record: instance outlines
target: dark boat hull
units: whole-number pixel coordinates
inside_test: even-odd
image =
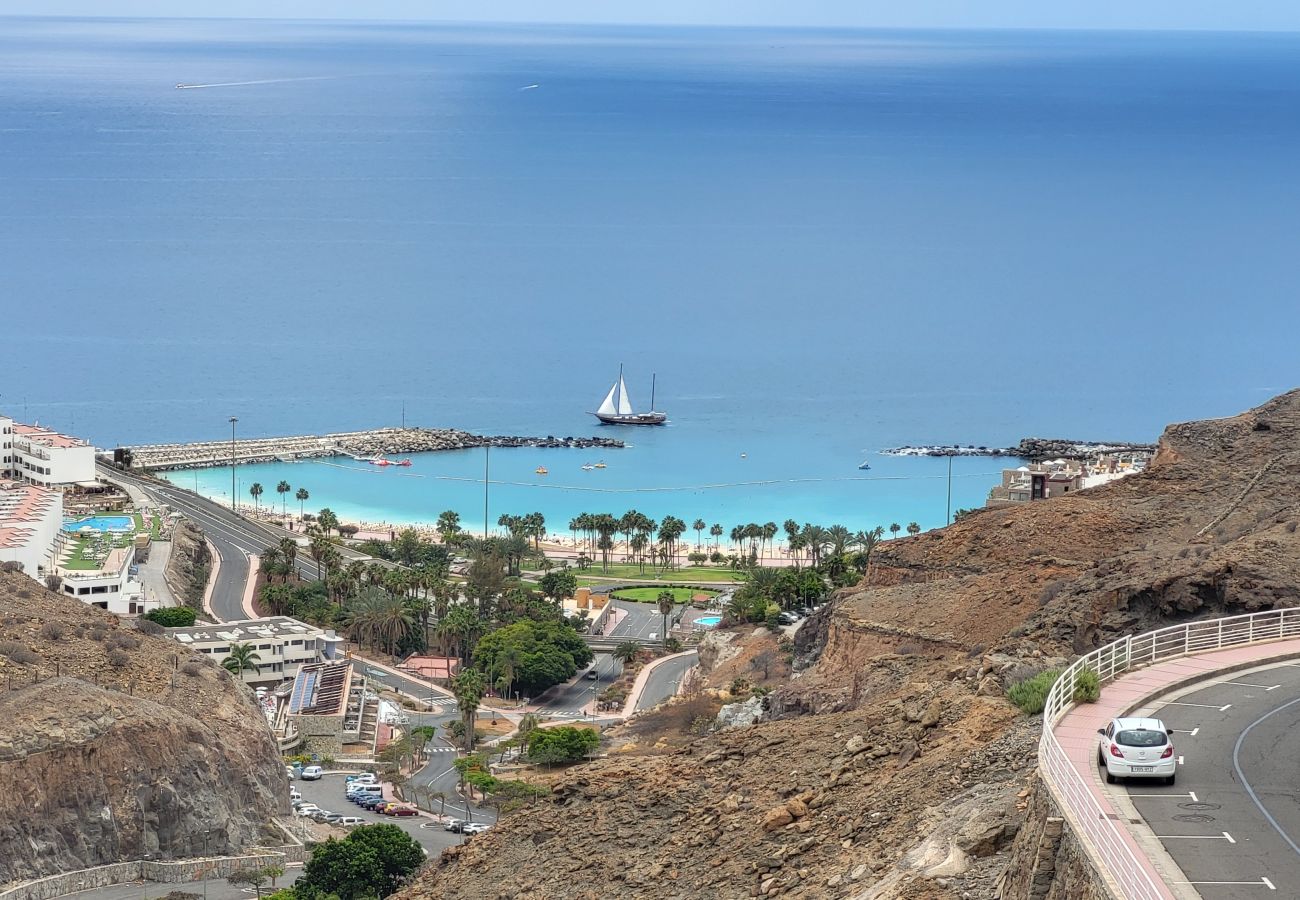
[[[665,413],[657,412],[650,412],[625,415],[611,414],[603,414],[598,412],[593,414],[602,424],[615,425],[661,425],[665,423],[667,417]]]

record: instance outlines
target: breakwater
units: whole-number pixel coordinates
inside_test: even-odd
[[[167,470],[228,466],[232,463],[246,464],[339,456],[373,458],[405,454],[491,447],[573,448],[621,449],[625,444],[617,439],[594,437],[567,437],[487,436],[451,429],[407,428],[386,428],[313,436],[293,436],[187,443],[131,446],[133,468]]]
[[[882,450],[881,454],[893,456],[928,456],[932,457],[955,456],[1017,457],[1037,461],[1061,458],[1068,459],[1089,459],[1102,454],[1125,453],[1140,453],[1153,454],[1157,445],[1146,443],[1078,441],[1062,439],[1024,438],[1015,447],[1003,448],[968,445],[964,446],[952,445],[907,446]]]

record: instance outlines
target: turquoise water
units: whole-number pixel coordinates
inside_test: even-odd
[[[725,527],[792,518],[824,525],[841,524],[855,530],[917,521],[924,529],[945,524],[947,512],[947,459],[873,456],[870,472],[857,471],[858,456],[846,457],[836,473],[825,448],[808,447],[807,459],[791,459],[757,442],[749,451],[709,445],[683,457],[667,431],[625,450],[600,452],[522,448],[491,451],[488,492],[489,524],[494,527],[499,515],[543,511],[550,532],[565,533],[569,519],[583,512],[620,514],[634,508],[656,519],[672,513],[691,525],[697,517]],[[252,504],[249,485],[263,484],[262,507],[299,511],[292,493],[302,486],[310,495],[305,511],[329,507],[347,521],[432,524],[444,509],[457,510],[465,527],[477,531],[483,525],[484,453],[480,450],[414,454],[412,468],[379,468],[342,459],[237,466],[236,474],[239,503]],[[981,505],[1005,466],[1019,465],[1017,459],[959,458],[953,460],[953,508]],[[165,473],[169,481],[229,503],[232,473],[226,468]],[[293,486],[283,505],[273,489],[283,479]],[[583,472],[582,463],[603,460],[608,468]],[[533,474],[539,464],[550,470],[546,477]]]
[[[608,471],[581,472],[590,454],[523,450],[497,456],[489,515],[540,509],[561,529],[575,512],[639,510],[730,525],[787,518],[860,527],[945,521],[946,462],[878,459],[873,451],[902,443],[1014,444],[1021,436],[1153,440],[1167,422],[1237,413],[1296,383],[1299,185],[1300,34],[847,31],[647,28],[485,28],[273,21],[7,18],[0,39],[0,295],[55,314],[24,323],[21,342],[31,358],[112,358],[118,377],[92,378],[81,365],[9,367],[1,400],[7,413],[89,437],[98,445],[227,439],[232,415],[242,436],[318,433],[408,423],[514,435],[619,435],[637,446],[607,455]],[[471,453],[419,459],[409,472],[344,471],[309,463],[242,470],[240,492],[284,478],[350,518],[430,521],[445,507],[481,522],[481,460]],[[591,415],[623,363],[636,407],[646,407],[652,372],[671,425],[660,429],[598,429]],[[981,502],[1002,464],[974,459],[955,465],[954,507]],[[228,472],[197,475],[207,493],[229,492]]]
[[[94,516],[64,523],[63,528],[65,532],[77,532],[86,527],[97,532],[106,532],[129,531],[134,529],[134,519],[129,516]]]
[[[693,623],[695,625],[707,627],[711,628],[717,626],[721,620],[721,616],[706,616],[695,619]]]

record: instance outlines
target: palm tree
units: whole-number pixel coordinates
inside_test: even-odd
[[[260,658],[254,645],[250,643],[235,643],[231,645],[229,655],[221,662],[221,666],[238,678],[244,671],[260,672]]]
[[[913,521],[906,526],[906,530],[909,536],[914,536],[920,533],[921,528],[917,522]]]
[[[286,506],[287,499],[286,496],[292,489],[290,484],[285,480],[281,480],[276,487],[277,493],[281,494],[282,502],[282,515],[287,515]]]
[[[826,533],[830,548],[830,555],[834,557],[841,557],[846,553],[849,546],[853,541],[853,535],[843,526],[837,524],[829,528]]]
[[[248,490],[254,501],[256,509],[258,507],[259,499],[264,490],[262,485],[255,481]]]
[[[511,647],[506,649],[498,655],[495,661],[495,669],[499,675],[500,681],[504,682],[504,689],[501,694],[503,698],[508,698],[516,676],[518,668],[522,662],[521,655],[516,648]]]
[[[289,574],[295,574],[296,559],[298,552],[298,544],[294,539],[287,537],[281,539],[278,548],[287,568],[286,581]]]
[[[872,555],[884,533],[883,527],[878,526],[868,531],[859,531],[854,537],[853,542],[859,549],[854,561],[854,566],[860,573],[865,575],[869,569],[870,561]]]
[[[260,557],[258,570],[269,581],[276,575],[282,573],[283,559],[281,551],[277,545],[271,545],[264,549]]]
[[[778,532],[778,527],[775,522],[769,521],[761,526],[761,533],[763,542],[770,547],[770,545]]]
[[[463,669],[452,681],[453,690],[464,731],[464,749],[468,754],[474,749],[476,715],[479,704],[485,692],[485,685],[482,673],[475,669]]]
[[[707,526],[703,519],[697,518],[692,525],[692,529],[697,532],[697,544],[696,549],[697,551],[701,550],[702,544],[701,540],[703,531]]]
[[[889,530],[896,539],[897,533],[901,530],[901,526],[897,523],[893,523],[889,526]]]
[[[299,500],[300,504],[300,518],[302,518],[304,514],[304,507],[305,501],[309,499],[310,495],[307,489],[301,487],[296,490],[295,498]]]
[[[715,544],[715,551],[718,550],[720,537],[724,534],[724,530],[721,524],[714,523],[710,528],[709,533],[714,538]]]
[[[822,553],[829,542],[826,529],[810,523],[806,523],[800,532],[810,556],[810,564],[815,568],[820,562]]]
[[[667,618],[672,613],[675,602],[675,598],[672,590],[662,590],[658,596],[657,600],[658,606],[662,619],[662,639],[665,650],[668,634]]]
[[[640,649],[639,645],[634,641],[623,641],[618,644],[612,652],[612,656],[616,659],[625,664],[630,664],[636,657]]]

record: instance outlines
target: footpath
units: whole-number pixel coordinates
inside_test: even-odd
[[[1098,742],[1097,731],[1111,720],[1137,710],[1149,699],[1215,676],[1300,656],[1300,640],[1294,639],[1265,644],[1247,645],[1173,659],[1132,671],[1104,685],[1098,703],[1075,704],[1057,723],[1052,730],[1082,783],[1108,819],[1124,823],[1128,818],[1114,804],[1104,789],[1096,759]],[[1129,826],[1120,828],[1121,836],[1141,868],[1161,887],[1162,897],[1172,900],[1181,897],[1165,885],[1177,868],[1161,848],[1137,837]]]

